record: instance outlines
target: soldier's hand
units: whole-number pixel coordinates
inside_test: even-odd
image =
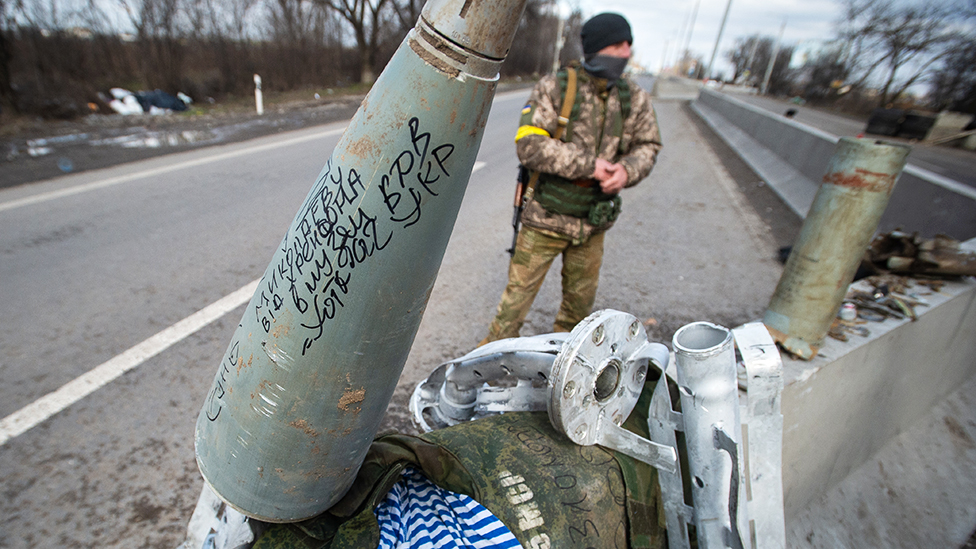
[[[610,178],[614,169],[614,164],[603,159],[597,158],[596,161],[595,169],[591,177],[601,182]]]
[[[609,177],[605,179],[596,178],[600,181],[601,190],[606,194],[616,194],[623,189],[627,182],[628,176],[627,172],[624,166],[618,163],[611,164],[607,169]]]

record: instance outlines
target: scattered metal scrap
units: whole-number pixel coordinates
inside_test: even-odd
[[[782,481],[782,415],[779,407],[783,385],[781,356],[766,327],[757,321],[732,330],[706,322],[690,323],[677,331],[672,342],[675,352],[673,367],[667,347],[648,341],[641,321],[628,313],[606,309],[593,313],[567,334],[548,334],[495,341],[437,367],[428,378],[418,383],[409,405],[416,423],[424,432],[506,412],[547,410],[554,428],[579,445],[600,444],[656,467],[671,549],[687,549],[692,546],[691,529],[697,537],[697,547],[759,547],[765,549],[785,547]],[[649,404],[647,423],[648,439],[620,426],[633,410],[648,378],[658,379]],[[740,355],[743,375],[737,384],[736,345]],[[741,424],[745,423],[748,436],[743,441]]]
[[[867,277],[861,283],[852,287],[845,296],[844,303],[853,305],[856,309],[856,317],[851,320],[845,320],[839,317],[835,319],[828,333],[829,337],[847,342],[849,333],[865,337],[870,336],[870,331],[863,325],[870,321],[881,322],[890,318],[901,320],[907,318],[913,321],[917,319],[917,307],[930,305],[923,296],[937,292],[945,282],[937,280],[923,280],[910,277],[887,274]]]
[[[865,255],[858,273],[872,272],[877,274],[863,278],[861,283],[851,287],[845,297],[844,303],[855,305],[856,317],[852,319],[835,318],[828,332],[829,337],[846,342],[851,334],[867,337],[871,333],[864,325],[868,322],[881,322],[890,318],[900,320],[904,319],[917,320],[917,308],[930,305],[923,296],[941,291],[946,279],[961,276],[976,276],[976,253],[961,249],[959,241],[941,233],[932,239],[921,239],[917,233],[909,234],[898,230],[875,237]]]
[[[868,250],[867,258],[874,267],[886,272],[901,274],[945,276],[976,276],[976,253],[960,249],[959,241],[942,233],[931,239],[921,239],[917,233],[910,234],[897,231],[877,236],[872,242]]]

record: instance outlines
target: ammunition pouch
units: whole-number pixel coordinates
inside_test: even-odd
[[[587,221],[592,225],[599,228],[607,226],[615,221],[618,217],[622,208],[622,199],[618,196],[613,196],[611,199],[597,202],[591,206],[588,214]]]
[[[583,220],[597,229],[607,229],[619,216],[622,201],[618,195],[608,195],[602,192],[598,181],[592,179],[568,180],[552,174],[542,174],[537,188],[533,197],[548,213],[574,217]]]

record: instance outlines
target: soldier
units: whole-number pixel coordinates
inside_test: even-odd
[[[509,277],[488,334],[481,344],[504,338],[516,337],[548,270],[556,256],[562,254],[562,302],[552,330],[567,333],[593,310],[603,252],[605,231],[614,223],[621,209],[620,190],[637,184],[650,173],[662,144],[649,94],[622,73],[631,55],[632,35],[628,21],[617,13],[602,13],[585,22],[580,33],[585,59],[544,78],[535,87],[523,111],[516,139],[517,153],[523,167],[534,173],[524,197],[520,229],[509,267]],[[564,106],[570,112],[561,125],[560,118]]]

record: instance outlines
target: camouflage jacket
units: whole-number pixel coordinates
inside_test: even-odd
[[[554,74],[547,75],[535,86],[525,109],[516,142],[517,154],[522,164],[530,170],[554,174],[569,180],[588,178],[594,171],[597,157],[624,165],[628,175],[627,187],[635,185],[649,174],[663,145],[656,118],[649,94],[633,81],[629,81],[631,96],[630,114],[623,122],[622,131],[615,131],[614,125],[619,122],[621,104],[617,86],[604,93],[605,81],[593,78],[584,71],[579,69],[578,95],[579,113],[567,129],[570,139],[566,142],[551,137],[556,131],[562,96],[558,80]],[[540,208],[527,207],[522,222],[533,228],[585,240],[596,228],[589,225],[586,221],[559,215],[540,216]]]

